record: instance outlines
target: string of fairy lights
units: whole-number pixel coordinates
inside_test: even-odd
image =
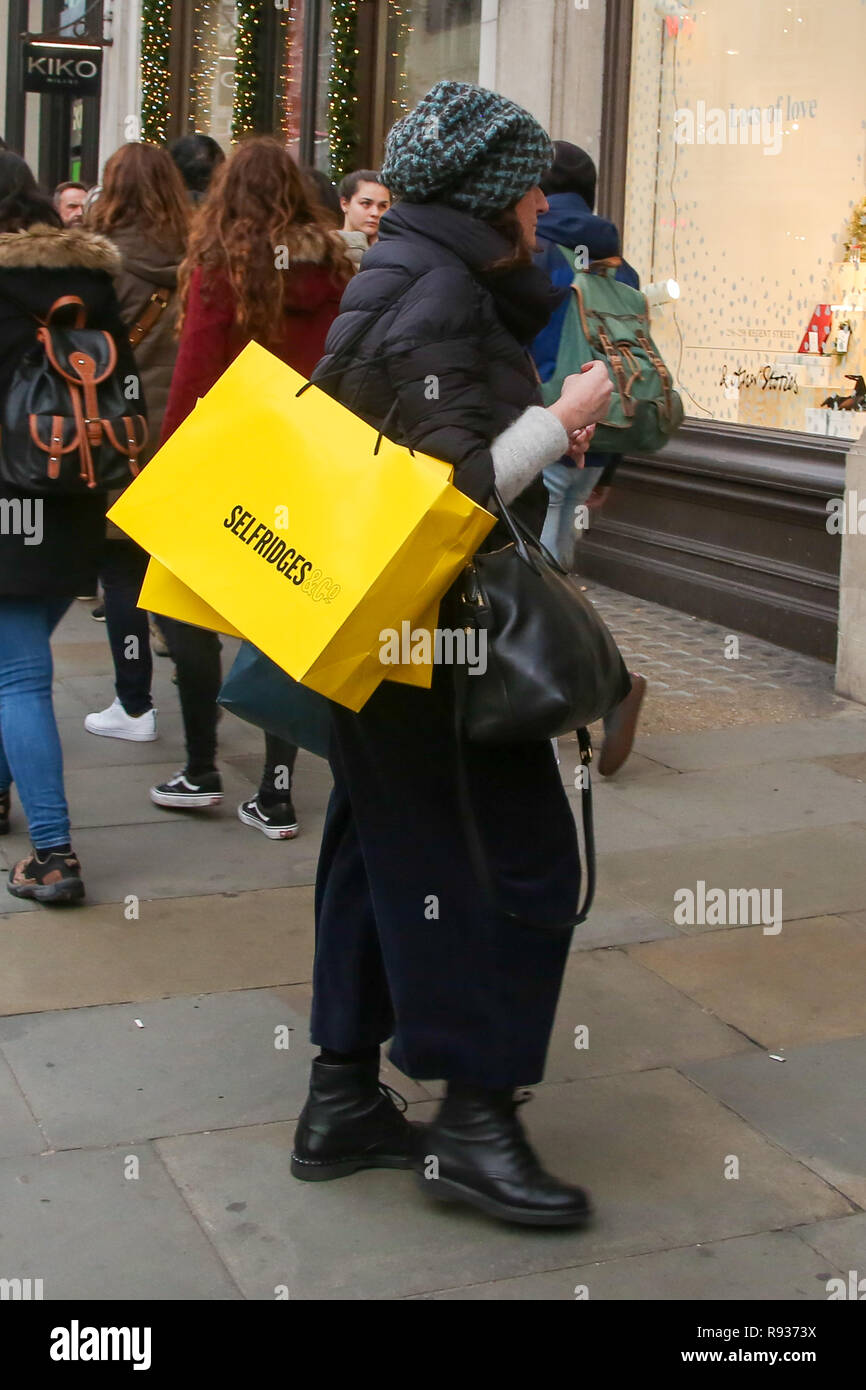
[[[279,113],[280,131],[288,142],[297,142],[300,138],[300,115],[301,93],[298,72],[299,65],[295,61],[302,39],[302,16],[304,0],[288,0],[282,7],[282,19],[280,45],[280,67],[278,79],[277,109]]]
[[[193,58],[190,77],[190,116],[197,130],[209,131],[212,121],[212,103],[214,86],[219,68],[219,27],[215,19],[215,7],[206,0],[196,0],[194,8],[193,41]]]
[[[236,141],[255,130],[256,109],[259,92],[259,65],[257,59],[257,46],[258,30],[263,16],[264,0],[238,0],[237,15],[235,82],[232,125],[232,140]]]
[[[397,82],[395,94],[391,100],[393,120],[398,120],[410,109],[409,86],[406,58],[410,36],[414,31],[410,21],[409,8],[399,0],[389,0],[389,7],[396,22],[395,46],[390,56],[398,60]]]
[[[328,87],[328,139],[330,175],[336,181],[353,166],[359,145],[357,110],[358,95],[357,86],[357,32],[358,10],[357,0],[331,0],[331,56]]]
[[[360,146],[358,111],[358,0],[330,0],[330,47],[326,99],[328,163],[331,177],[336,180],[356,164]],[[170,74],[171,24],[173,0],[142,0],[142,139],[165,143],[170,122]],[[234,83],[231,134],[233,142],[256,130],[261,89],[259,36],[265,5],[274,0],[239,0],[235,6]],[[207,131],[212,121],[214,88],[221,59],[217,0],[194,0],[193,51],[188,97],[190,115],[196,129]],[[297,139],[299,97],[296,58],[298,48],[301,0],[279,5],[281,30],[278,110],[281,133],[288,139]],[[410,107],[406,56],[412,33],[410,0],[387,0],[390,57],[394,62],[394,94],[390,97],[391,120],[398,120]]]
[[[142,0],[141,67],[142,102],[141,107],[141,127],[143,140],[165,143],[167,137],[167,129],[170,118],[169,101],[171,26],[172,0]]]

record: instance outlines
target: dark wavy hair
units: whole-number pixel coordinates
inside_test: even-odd
[[[46,224],[60,229],[63,225],[50,197],[39,187],[30,168],[24,159],[9,151],[0,151],[0,232],[22,231],[37,223]]]

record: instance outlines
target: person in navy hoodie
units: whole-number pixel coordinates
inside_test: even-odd
[[[538,218],[536,264],[546,271],[555,286],[568,288],[574,279],[575,267],[617,256],[616,279],[639,289],[639,275],[621,256],[620,235],[614,223],[594,213],[597,173],[593,160],[582,148],[565,141],[554,141],[554,162],[540,184],[550,208]],[[621,456],[589,451],[581,468],[568,454],[545,469],[542,476],[550,499],[540,540],[569,571],[574,562],[576,508],[582,503],[592,508],[603,504]],[[607,777],[618,770],[630,753],[646,685],[645,677],[632,674],[632,691],[605,722],[605,737],[598,765],[600,772]],[[534,341],[531,350],[542,383],[548,380],[555,370],[562,330],[570,305],[567,297]],[[571,265],[560,247],[579,252]]]

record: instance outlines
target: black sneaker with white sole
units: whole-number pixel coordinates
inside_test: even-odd
[[[299,826],[291,799],[266,808],[262,808],[257,797],[239,805],[238,817],[244,824],[258,829],[269,838],[274,840],[291,839],[298,834]]]
[[[180,808],[199,809],[217,806],[222,802],[223,794],[221,776],[217,771],[199,775],[196,779],[190,778],[185,770],[177,773],[167,781],[150,789],[151,800],[157,805],[168,808]]]

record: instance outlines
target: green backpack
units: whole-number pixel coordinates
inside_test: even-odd
[[[598,359],[606,366],[614,388],[605,422],[598,424],[591,446],[593,453],[653,452],[661,449],[683,421],[684,410],[672,378],[651,337],[647,302],[644,294],[614,278],[619,260],[595,261],[587,270],[577,270],[573,284],[574,297],[566,313],[554,373],[541,387],[546,406],[558,400],[565,377],[580,370],[583,365]],[[573,252],[567,247],[558,248],[573,263]]]

